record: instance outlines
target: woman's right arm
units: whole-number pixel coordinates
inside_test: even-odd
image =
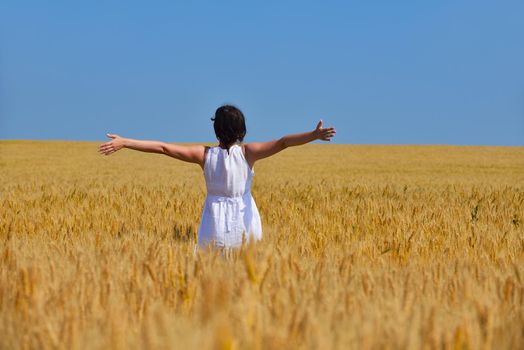
[[[245,144],[246,157],[249,164],[252,167],[257,160],[269,157],[289,147],[301,145],[317,140],[330,141],[333,136],[335,135],[336,131],[334,127],[326,128],[321,127],[323,123],[321,119],[313,131],[304,133],[287,135],[279,139],[266,142],[254,143]]]
[[[107,136],[113,140],[100,145],[99,150],[100,154],[109,155],[123,148],[127,148],[139,151],[153,153],[164,154],[183,161],[199,164],[203,168],[204,164],[206,147],[202,145],[195,145],[185,146],[167,143],[159,141],[139,140],[124,138],[114,134],[107,134]]]

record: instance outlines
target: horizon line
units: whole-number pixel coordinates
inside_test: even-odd
[[[320,143],[308,143],[315,145],[326,145],[349,146],[440,146],[444,147],[448,146],[459,147],[513,147],[515,148],[524,147],[524,144],[520,145],[483,144],[463,144],[441,143],[348,143],[326,142]],[[0,142],[62,142],[91,143],[104,143],[110,140],[84,140],[50,139],[4,139],[0,138]],[[212,142],[205,142],[201,141],[195,142],[178,142],[162,141],[167,143],[188,144],[200,144],[207,145],[216,143],[216,141]],[[256,143],[260,141],[252,141]]]

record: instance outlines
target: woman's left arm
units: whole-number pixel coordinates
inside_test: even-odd
[[[127,148],[139,151],[153,153],[164,154],[183,161],[199,164],[203,169],[206,147],[202,145],[197,145],[185,146],[167,143],[159,141],[138,140],[121,137],[115,134],[107,134],[107,137],[111,138],[111,141],[104,143],[99,146],[99,152],[105,155],[109,155],[123,148]]]

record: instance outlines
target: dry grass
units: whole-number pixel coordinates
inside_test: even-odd
[[[96,143],[1,141],[0,150],[0,348],[239,348],[243,349],[288,348],[524,348],[524,148],[311,145],[289,150],[255,165],[254,196],[263,218],[264,240],[225,257],[215,252],[191,254],[206,190],[200,168],[160,156],[124,150],[110,157],[98,156]]]

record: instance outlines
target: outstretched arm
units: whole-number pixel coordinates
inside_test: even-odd
[[[336,131],[334,127],[327,128],[323,128],[323,123],[321,119],[313,131],[299,134],[287,135],[279,139],[266,142],[254,143],[245,144],[245,149],[246,157],[250,166],[252,166],[257,160],[272,156],[288,147],[302,145],[318,139],[319,140],[330,141],[333,136],[335,135]]]
[[[99,152],[105,155],[109,155],[123,148],[127,148],[139,151],[153,153],[164,154],[180,160],[198,164],[203,168],[206,147],[201,145],[184,146],[157,141],[138,140],[125,138],[115,134],[107,134],[107,137],[111,138],[111,141],[104,143],[99,146]]]

